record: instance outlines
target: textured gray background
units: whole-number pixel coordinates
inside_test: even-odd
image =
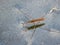
[[[34,18],[42,17],[42,16],[47,14],[51,9],[55,7],[60,8],[60,0],[0,0],[0,45],[27,45],[29,39],[28,39],[32,32],[29,32],[29,31],[25,33],[24,37],[22,33],[21,35],[23,29],[25,29],[20,27],[22,26],[19,25],[21,21],[22,20],[26,22],[26,21],[31,19],[33,18],[29,18],[27,15],[27,19],[25,16],[22,16],[27,14],[31,16]],[[60,45],[60,33],[53,32],[49,32],[45,30],[39,28],[37,29],[36,30],[36,31],[33,37],[33,40],[32,45]],[[51,20],[48,21],[45,23],[49,24],[45,27],[51,28],[58,29],[57,31],[60,31],[60,13],[59,15],[60,12],[59,10],[59,13],[53,13],[53,14],[54,15],[56,15],[52,17],[54,17],[53,21],[54,19],[53,23]],[[26,14],[21,13],[20,10],[21,10],[26,13]],[[51,18],[52,16],[51,17],[49,16],[47,17],[50,19],[51,19]],[[52,14],[51,14],[49,15],[53,15]]]

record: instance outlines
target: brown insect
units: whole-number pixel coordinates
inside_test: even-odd
[[[33,19],[27,22],[28,23],[32,23],[40,21],[44,21],[46,19],[42,17],[42,18]]]

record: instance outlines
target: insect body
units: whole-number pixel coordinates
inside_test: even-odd
[[[26,28],[29,30],[36,28],[35,29],[37,28],[45,25],[45,23],[40,24],[34,25]]]
[[[32,23],[40,21],[44,21],[46,19],[42,17],[42,18],[33,19],[29,21],[28,22],[28,23]]]
[[[26,26],[27,30],[31,30],[32,28],[32,30],[37,28],[40,27],[44,26],[46,24],[44,23],[40,23],[42,22],[46,19],[42,17],[42,18],[33,19],[28,21],[25,23],[23,23],[28,25],[29,23],[31,25],[32,23],[32,26],[27,26],[27,28]],[[37,24],[35,24],[36,21]],[[39,21],[39,25],[38,23]]]

